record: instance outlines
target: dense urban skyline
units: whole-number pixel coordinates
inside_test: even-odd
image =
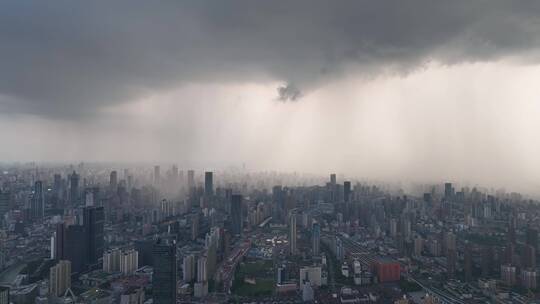
[[[58,1],[8,0],[0,3],[0,304],[182,304],[186,303],[429,304],[540,304],[540,246],[540,2],[495,0],[326,1],[177,0]]]

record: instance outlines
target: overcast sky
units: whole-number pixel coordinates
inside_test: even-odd
[[[307,1],[33,1],[15,0],[0,2],[0,160],[75,161],[171,161],[188,166],[193,163],[247,164],[248,168],[324,173],[331,171],[364,178],[416,180],[455,180],[539,191],[540,180],[540,1]]]

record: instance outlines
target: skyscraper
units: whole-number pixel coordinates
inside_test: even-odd
[[[65,224],[63,223],[57,223],[56,225],[55,238],[55,247],[56,247],[54,251],[55,253],[55,258],[57,261],[66,259],[65,252]]]
[[[205,194],[206,196],[210,196],[213,195],[213,172],[205,172]]]
[[[117,171],[111,171],[110,176],[110,187],[112,191],[114,191],[116,190],[118,186],[118,182]]]
[[[86,236],[84,226],[80,225],[71,225],[66,228],[65,233],[65,241],[63,245],[65,252],[65,259],[71,261],[72,272],[78,273],[86,270],[85,265],[87,252],[86,248],[87,248]]]
[[[351,182],[349,181],[345,181],[344,184],[344,188],[343,186],[344,192],[344,200],[345,202],[349,202],[350,201],[351,191]]]
[[[102,257],[104,249],[104,207],[85,207],[83,210],[83,222],[85,233],[86,248],[87,252],[86,258],[87,258],[86,265],[93,269],[98,263],[99,258]]]
[[[138,267],[138,253],[137,251],[132,249],[132,250],[123,251],[120,256],[120,263],[119,267],[121,272],[125,275],[133,274]]]
[[[43,189],[43,185],[42,181],[36,181],[34,187],[34,191],[31,203],[31,214],[33,219],[39,219],[43,217],[44,215],[45,198]]]
[[[187,186],[189,191],[190,191],[194,188],[195,188],[194,170],[188,170],[187,175]]]
[[[334,173],[335,174],[331,174],[330,177],[330,182],[332,186],[335,186],[337,182],[336,174]]]
[[[320,227],[319,223],[314,223],[312,229],[312,246],[313,254],[314,256],[318,256],[320,253]]]
[[[5,286],[0,286],[0,304],[10,304],[10,297],[9,292],[10,294],[10,288]]]
[[[297,237],[296,216],[296,212],[292,211],[289,216],[289,238],[290,254],[294,256],[297,252]]]
[[[10,193],[6,191],[1,191],[0,189],[0,225],[3,221],[4,216],[10,209]]]
[[[444,195],[445,199],[449,200],[453,198],[454,190],[453,186],[452,188],[452,183],[445,183],[445,193]]]
[[[231,215],[230,213],[231,219],[231,232],[235,235],[240,235],[242,232],[242,195],[237,194],[233,194],[231,197]]]
[[[183,281],[186,282],[190,282],[194,280],[196,275],[195,270],[196,266],[195,261],[195,256],[192,254],[185,256],[183,260]]]
[[[161,177],[160,176],[160,167],[161,166],[157,165],[155,166],[154,167],[154,176],[153,174],[154,180],[154,185],[159,185]]]
[[[71,262],[66,260],[60,260],[56,265],[50,268],[49,281],[49,292],[52,296],[56,297],[60,297],[64,295],[67,290],[71,287]]]
[[[79,201],[79,176],[74,170],[73,172],[70,176],[70,198],[70,202],[72,206],[78,205]]]
[[[164,242],[166,241],[158,239],[153,248],[153,260],[154,264],[153,281],[153,302],[156,304],[176,304],[176,290],[177,272],[176,249],[176,245],[173,241],[170,245]]]

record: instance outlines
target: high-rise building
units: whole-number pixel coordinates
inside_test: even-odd
[[[289,216],[289,240],[290,254],[294,256],[297,252],[297,237],[296,216],[296,212],[292,211]]]
[[[235,235],[240,235],[242,232],[242,199],[242,195],[237,194],[233,194],[231,197],[231,215],[230,213],[231,219],[231,232]]]
[[[537,285],[536,272],[536,270],[532,268],[527,268],[529,269],[523,269],[521,272],[521,282],[523,287],[529,290],[532,289],[536,289]]]
[[[445,183],[445,193],[444,195],[445,199],[450,200],[453,198],[454,194],[454,188],[452,187],[452,183]]]
[[[197,261],[197,282],[206,282],[208,279],[208,261],[206,256],[200,256]]]
[[[501,265],[501,279],[505,285],[510,286],[514,286],[516,282],[516,267],[512,265],[508,264],[504,264],[506,265]]]
[[[135,250],[126,250],[128,251],[123,251],[120,256],[120,272],[121,272],[125,275],[133,274],[137,269],[138,267],[138,252]]]
[[[55,238],[55,247],[56,247],[54,251],[55,253],[55,258],[57,261],[66,259],[65,252],[65,225],[62,221],[62,223],[57,223],[56,225]]]
[[[119,272],[120,270],[120,259],[121,251],[122,250],[114,248],[116,249],[107,250],[103,255],[103,271],[108,273]]]
[[[213,194],[213,172],[205,172],[205,195],[208,196],[212,196]]]
[[[86,263],[87,247],[86,236],[84,226],[80,225],[71,225],[66,228],[65,233],[65,241],[63,245],[65,252],[65,259],[71,261],[72,272],[79,273],[86,269],[85,265]]]
[[[332,186],[334,186],[338,183],[337,182],[336,174],[334,173],[330,175],[330,182]]]
[[[194,280],[195,278],[196,273],[195,271],[196,267],[195,260],[195,256],[192,254],[185,256],[183,260],[183,281],[186,282],[190,282]]]
[[[153,286],[155,286],[153,290],[153,303],[158,304],[176,304],[176,298],[177,269],[176,250],[176,244],[173,242],[169,244],[160,239],[153,245],[153,262],[154,266],[153,279]]]
[[[117,171],[111,171],[110,176],[110,181],[109,185],[111,189],[111,190],[115,191],[117,189],[118,185],[118,178]]]
[[[34,191],[31,203],[31,214],[33,219],[38,219],[43,218],[44,214],[45,202],[45,197],[43,189],[43,185],[42,181],[36,181],[34,187]]]
[[[160,167],[161,166],[157,165],[155,166],[154,167],[154,176],[153,174],[154,180],[154,185],[159,185],[161,178],[160,171]]]
[[[69,199],[72,206],[76,206],[79,202],[79,197],[80,193],[79,186],[79,180],[80,178],[78,174],[74,171],[73,172],[70,176],[69,181],[70,179],[70,195]]]
[[[187,173],[187,186],[189,191],[191,191],[194,187],[195,189],[195,174],[194,170],[188,170]]]
[[[312,246],[313,254],[314,256],[318,256],[320,253],[320,224],[318,223],[314,223],[312,229]]]
[[[349,181],[345,181],[344,184],[343,188],[344,190],[344,200],[345,202],[349,202],[351,199],[351,182]]]
[[[85,207],[83,210],[83,222],[85,233],[85,238],[87,254],[86,255],[87,260],[86,262],[87,266],[93,269],[98,265],[99,261],[103,254],[104,248],[104,207]]]
[[[531,246],[536,250],[538,250],[538,230],[528,227],[526,233],[526,244]]]
[[[10,193],[6,191],[1,191],[0,189],[0,224],[3,222],[4,216],[10,209]]]
[[[418,257],[422,255],[422,253],[424,245],[424,241],[422,237],[418,236],[416,236],[414,240],[414,255]]]
[[[60,297],[64,295],[67,290],[71,287],[71,262],[66,260],[60,260],[56,265],[50,268],[49,281],[49,292],[52,296],[56,297]]]
[[[469,282],[472,281],[472,247],[471,245],[468,241],[465,246],[464,259],[464,267],[463,267],[465,275],[465,281]]]
[[[10,288],[6,286],[0,286],[0,304],[10,304]]]

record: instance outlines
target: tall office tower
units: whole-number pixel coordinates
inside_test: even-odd
[[[196,266],[195,261],[195,256],[192,254],[185,256],[183,260],[183,281],[186,282],[190,282],[194,280],[196,274],[195,270]]]
[[[100,257],[102,257],[104,249],[104,207],[85,207],[83,210],[83,226],[84,224],[86,246],[87,252],[86,257],[87,259],[86,264],[92,269],[96,268]]]
[[[289,236],[290,254],[294,256],[297,252],[297,237],[296,216],[296,212],[292,211],[289,216]]]
[[[343,186],[344,192],[344,200],[345,202],[349,202],[351,199],[351,182],[349,181],[345,181],[344,184],[344,188]]]
[[[455,250],[448,250],[447,255],[447,264],[446,269],[447,267],[447,274],[449,277],[453,277],[456,271],[456,268],[457,254]]]
[[[128,189],[130,189],[131,190],[134,186],[133,176],[132,175],[128,175],[127,180],[127,185]]]
[[[312,229],[312,244],[313,248],[312,248],[314,257],[315,256],[318,256],[320,253],[320,224],[318,223],[314,223]]]
[[[213,194],[214,190],[213,189],[213,172],[205,172],[205,195],[208,196],[214,195]]]
[[[55,253],[55,258],[57,261],[66,259],[65,252],[65,224],[63,223],[57,223],[56,225],[55,238],[55,247],[56,247],[54,251]]]
[[[117,272],[120,271],[120,260],[121,250],[119,249],[110,249],[112,250],[107,250],[103,255],[103,271],[109,273]]]
[[[516,244],[516,221],[514,216],[512,215],[511,215],[509,224],[508,229],[508,242],[511,244]]]
[[[71,287],[71,262],[66,260],[60,260],[56,265],[50,268],[49,281],[49,293],[54,297],[60,297],[64,295],[67,290]]]
[[[10,304],[10,288],[6,286],[0,286],[0,304]]]
[[[197,282],[205,282],[208,280],[207,265],[207,257],[205,256],[200,256],[197,261]]]
[[[334,186],[338,183],[337,182],[336,174],[331,174],[330,177],[330,182],[332,186]]]
[[[116,191],[116,190],[118,186],[118,178],[117,171],[111,171],[110,176],[110,180],[109,185],[112,191]]]
[[[6,191],[1,191],[0,189],[0,224],[3,222],[4,216],[10,209],[10,193]]]
[[[120,256],[120,272],[121,272],[125,275],[133,274],[137,269],[138,267],[138,253],[137,251],[132,249],[133,250],[123,251]]]
[[[525,268],[536,268],[536,251],[533,246],[529,245],[524,245],[522,254],[521,256],[522,260],[521,265]]]
[[[242,233],[242,195],[237,194],[233,194],[231,197],[231,215],[230,213],[231,221],[231,231],[233,235],[241,235]]]
[[[487,277],[491,276],[491,274],[493,266],[494,256],[494,252],[493,247],[489,246],[484,246],[482,249],[482,261],[481,265],[482,271],[482,275],[483,277]]]
[[[191,191],[191,189],[195,188],[195,174],[194,170],[188,170],[187,175],[187,186],[189,191]]]
[[[179,171],[177,166],[175,165],[173,165],[172,168],[172,182],[176,187],[179,180]]]
[[[454,190],[453,191],[452,183],[445,183],[445,191],[444,198],[448,200],[449,200],[453,198],[453,194]]]
[[[536,250],[538,250],[538,230],[529,227],[526,231],[526,244],[531,246]]]
[[[158,304],[176,304],[176,299],[177,268],[176,251],[176,245],[173,241],[171,244],[166,244],[164,240],[158,239],[153,248],[153,261],[154,265],[153,278],[153,303]]]
[[[158,165],[154,166],[154,185],[159,185],[161,177],[160,176],[160,167],[161,166]]]
[[[472,281],[472,247],[470,243],[466,241],[464,256],[464,267],[463,267],[465,275],[465,281],[469,282]]]
[[[52,189],[53,195],[57,200],[61,198],[62,196],[62,178],[60,174],[54,174],[53,187]]]
[[[44,214],[45,198],[43,189],[43,185],[42,181],[36,181],[34,187],[34,191],[31,203],[31,214],[32,218],[36,219],[43,218]]]
[[[197,239],[199,234],[199,214],[197,213],[195,214],[193,214],[192,218],[191,229],[191,233],[192,239],[193,241]]]
[[[85,270],[85,266],[87,250],[86,251],[87,246],[85,231],[83,225],[71,225],[66,228],[65,232],[65,236],[64,249],[65,259],[70,261],[73,272],[79,273]]]
[[[78,204],[79,202],[79,180],[80,178],[78,174],[74,171],[73,172],[70,176],[69,181],[70,179],[70,197],[69,197],[71,205],[74,206]]]

